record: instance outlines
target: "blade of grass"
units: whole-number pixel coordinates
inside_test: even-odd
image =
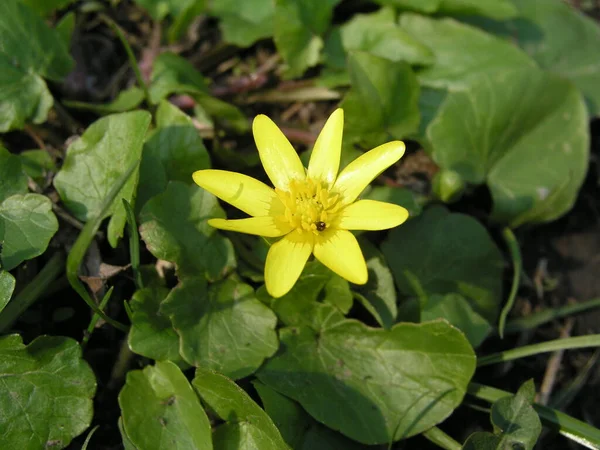
[[[86,450],[93,435],[99,427],[99,425],[96,425],[88,434],[81,448],[81,450]]]
[[[78,273],[80,267],[87,250],[100,226],[102,221],[107,214],[114,200],[122,188],[139,165],[139,161],[135,161],[121,176],[117,181],[103,202],[101,210],[97,217],[87,222],[79,235],[68,256],[66,268],[68,280],[72,287],[88,305],[94,312],[111,325],[125,332],[128,330],[127,326],[109,317],[101,310],[98,307],[79,278]]]
[[[55,252],[43,268],[7,305],[0,315],[0,333],[2,333],[11,327],[21,314],[39,299],[48,287],[64,269],[64,255],[60,252]]]
[[[547,426],[556,430],[561,434],[587,448],[595,450],[600,450],[600,429],[594,427],[586,423],[554,409],[535,404],[533,406],[543,423]],[[472,382],[468,386],[467,392],[474,397],[492,403],[499,399],[513,394],[502,390]]]
[[[566,387],[559,391],[552,399],[548,406],[558,409],[563,409],[570,405],[573,400],[577,395],[585,384],[591,373],[591,371],[600,356],[600,349],[597,349],[582,368],[578,372],[577,374]]]
[[[131,47],[128,42],[125,35],[119,26],[109,17],[101,13],[100,17],[115,33],[121,42],[127,54],[130,63],[140,88],[143,90],[146,101],[149,106],[151,103],[148,87],[143,77],[136,58]]]
[[[513,265],[513,278],[510,292],[506,303],[501,312],[498,327],[498,333],[502,339],[504,336],[504,331],[507,318],[514,304],[520,283],[520,278],[522,270],[522,258],[518,242],[512,230],[508,226],[502,230],[502,235],[508,247],[511,257]]]
[[[584,302],[567,305],[561,307],[544,310],[521,318],[511,320],[506,324],[505,331],[506,334],[513,333],[517,333],[534,329],[539,326],[554,320],[584,312],[593,309],[600,307],[600,298],[597,298]]]
[[[595,334],[554,340],[531,345],[524,346],[489,355],[478,359],[477,366],[479,367],[507,361],[534,355],[561,350],[590,347],[595,347],[600,346],[600,334]]]
[[[428,430],[422,433],[424,437],[428,439],[428,440],[441,448],[448,450],[460,450],[462,447],[462,445],[449,436],[447,434],[437,427],[433,427]]]
[[[136,286],[138,290],[143,288],[143,282],[140,270],[139,235],[134,212],[130,204],[126,199],[122,199],[124,208],[125,208],[129,234],[129,238],[130,260]]]
[[[83,338],[81,346],[85,348],[92,334],[95,329],[97,323],[100,318],[100,316],[94,313],[86,331]],[[104,311],[107,304],[111,296],[115,286],[111,286],[102,299],[99,306],[100,310]]]

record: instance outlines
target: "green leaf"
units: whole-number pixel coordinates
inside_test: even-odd
[[[389,330],[395,322],[397,314],[397,304],[396,291],[392,274],[383,256],[380,251],[366,240],[361,240],[361,246],[367,265],[369,277],[366,285],[356,287],[358,294],[363,305],[374,317],[381,326]]]
[[[12,65],[27,73],[33,73],[52,80],[60,80],[69,73],[73,65],[73,61],[69,54],[68,48],[57,31],[48,27],[42,18],[35,13],[30,7],[24,4],[19,0],[3,0],[0,4],[0,50],[0,55],[4,54],[3,60],[11,61]],[[4,63],[0,72],[6,70]],[[5,84],[0,81],[0,85]]]
[[[403,14],[400,19],[400,26],[433,51],[436,63],[424,68],[418,72],[420,82],[427,86],[439,88],[463,88],[469,84],[472,77],[487,72],[494,72],[501,69],[512,68],[534,67],[536,63],[522,51],[499,38],[473,27],[449,18],[443,19],[435,19],[415,14]]]
[[[135,2],[147,10],[154,20],[161,21],[170,15],[172,19],[172,23],[169,27],[167,34],[169,41],[173,42],[180,38],[185,32],[194,19],[204,11],[206,7],[206,0],[135,0]]]
[[[255,380],[253,384],[261,399],[264,409],[276,425],[287,444],[295,450],[356,450],[363,449],[363,446],[320,424],[304,411],[300,405],[260,382]]]
[[[433,158],[440,168],[454,170],[467,182],[474,184],[488,183],[494,202],[492,216],[494,220],[516,226],[525,222],[546,222],[558,218],[571,208],[587,171],[589,151],[589,137],[587,116],[584,103],[578,90],[568,81],[536,69],[524,69],[479,76],[463,91],[449,92],[435,119],[429,125],[427,135]]]
[[[52,157],[48,151],[44,150],[29,150],[21,152],[19,156],[24,173],[42,186],[46,186],[48,183],[48,173],[56,171],[56,165]]]
[[[0,393],[0,407],[3,419],[0,423],[0,431],[3,447],[22,450],[38,450],[50,448],[63,448],[69,445],[72,439],[83,432],[90,425],[93,414],[93,398],[96,388],[94,373],[82,358],[80,345],[73,339],[55,336],[40,336],[25,347],[21,337],[15,334],[0,338],[0,377],[3,381]]]
[[[118,427],[122,438],[123,444],[125,450],[138,450],[131,441],[129,437],[125,431],[123,427],[123,421],[122,417],[119,417],[118,422]]]
[[[403,62],[395,62],[363,52],[353,52],[350,56],[348,63],[352,86],[350,90],[345,96],[340,106],[344,108],[346,117],[344,127],[348,139],[362,143],[365,147],[373,147],[394,139],[401,139],[409,134],[417,131],[420,119],[418,107],[419,89],[417,78],[408,64]]]
[[[179,277],[205,275],[208,279],[213,280],[222,278],[235,268],[236,264],[232,243],[206,222],[211,218],[224,218],[225,214],[215,197],[211,194],[195,185],[187,185],[178,181],[172,181],[164,192],[154,197],[145,204],[140,215],[140,233],[149,250],[155,257],[176,263]]]
[[[47,118],[48,112],[53,104],[53,99],[43,79],[34,73],[29,73],[19,67],[15,67],[9,56],[0,52],[0,133],[18,129],[22,129],[26,122],[30,122],[38,124],[44,122]]]
[[[597,50],[600,44],[600,29],[595,21],[561,0],[529,0],[527,1],[512,1],[518,12],[518,18],[510,21],[496,22],[473,19],[474,23],[517,44],[543,68],[571,80],[581,91],[586,99],[589,112],[593,116],[600,116],[600,62],[597,56]]]
[[[179,181],[189,184],[193,183],[192,175],[195,170],[207,169],[211,167],[210,159],[202,140],[189,117],[176,107],[167,101],[161,101],[156,113],[156,129],[148,138],[144,146],[140,171],[140,176],[136,201],[139,211],[149,198],[165,191],[169,181]]]
[[[28,5],[31,9],[41,16],[44,17],[57,10],[64,8],[76,0],[21,0],[24,4]]]
[[[214,449],[219,450],[253,449],[260,450],[284,450],[288,448],[279,431],[269,416],[251,399],[249,395],[231,380],[225,376],[209,369],[198,367],[192,384],[204,403],[225,423],[216,428],[213,435],[214,441]]]
[[[150,114],[144,110],[125,113],[115,114],[102,118],[90,125],[81,137],[69,146],[62,168],[54,179],[54,184],[65,205],[79,220],[86,221],[96,217],[100,212],[104,200],[125,169],[141,158],[142,146],[151,118]],[[132,202],[138,177],[135,172],[118,194],[108,212],[107,217],[112,215],[108,227],[108,238],[111,246],[115,248],[122,234],[127,219],[121,199]]]
[[[299,77],[309,68],[314,66],[319,62],[320,54],[323,44],[322,36],[330,25],[333,9],[340,0],[325,0],[317,2],[306,0],[276,0],[276,5],[274,23],[274,40],[278,50],[286,64],[286,74],[287,78]]]
[[[422,210],[422,206],[419,202],[414,192],[406,188],[400,188],[388,186],[372,186],[367,187],[361,196],[361,198],[374,200],[396,204],[407,209],[409,213],[409,218],[413,218],[421,214]]]
[[[149,90],[152,103],[157,104],[172,94],[187,94],[193,97],[206,112],[224,124],[239,132],[244,132],[248,130],[249,124],[245,116],[237,107],[209,95],[207,86],[202,75],[197,71],[193,65],[184,58],[173,53],[166,52],[158,56],[154,62]]]
[[[160,312],[170,317],[172,323],[180,338],[180,353],[189,364],[198,367],[205,367],[216,370],[234,379],[245,377],[253,373],[267,357],[271,356],[278,348],[277,336],[275,332],[276,318],[272,311],[255,298],[253,289],[247,285],[229,280],[208,287],[206,281],[201,278],[189,278],[183,280],[169,295],[162,304]]]
[[[18,155],[14,155],[0,145],[0,202],[15,194],[25,194],[28,190],[28,182],[27,177],[23,170],[21,160]]]
[[[24,261],[40,255],[46,250],[50,240],[58,230],[58,222],[52,210],[52,203],[47,197],[37,194],[26,194],[24,195],[14,195],[3,201],[0,205],[0,242],[3,242],[2,259],[4,270],[10,270]]]
[[[173,328],[169,318],[160,313],[159,308],[161,303],[170,292],[167,288],[160,286],[152,286],[136,291],[129,303],[132,311],[131,320],[132,324],[128,337],[128,343],[131,350],[136,353],[151,359],[163,361],[168,360],[180,365],[183,361],[179,351],[179,337]]]
[[[142,89],[134,86],[119,92],[118,96],[111,102],[103,104],[99,104],[71,101],[63,101],[64,105],[75,109],[86,110],[105,115],[108,114],[124,112],[132,110],[138,107],[144,99],[144,93]]]
[[[421,321],[429,321],[441,318],[445,319],[453,325],[463,331],[473,347],[476,348],[483,342],[492,330],[492,325],[483,317],[475,311],[469,302],[462,296],[458,294],[439,295],[435,294],[428,298],[421,311]]]
[[[397,25],[395,11],[390,8],[384,8],[379,11],[369,14],[358,14],[340,28],[341,40],[346,51],[363,51],[393,61],[405,61],[412,64],[421,65],[427,65],[434,62],[433,54],[431,50]]]
[[[10,300],[15,287],[16,280],[9,272],[2,270],[2,267],[0,263],[0,314],[6,306]],[[0,257],[2,256],[0,252]],[[1,264],[1,257],[0,262]]]
[[[123,428],[131,444],[140,449],[171,450],[212,450],[211,427],[208,419],[194,390],[180,369],[172,361],[158,362],[153,366],[147,366],[143,371],[135,370],[127,373],[126,383],[119,395],[119,404],[122,412]]]
[[[271,37],[274,32],[274,27],[273,23],[275,11],[275,0],[255,0],[251,2],[240,2],[236,0],[214,0],[210,6],[210,14],[216,16],[220,19],[220,27],[222,31],[224,40],[241,47],[248,47],[258,40],[264,38]]]
[[[511,2],[511,0],[440,0],[438,12],[442,14],[451,15],[478,15],[493,18],[499,20],[503,20],[510,19],[518,15],[518,9]]]
[[[382,246],[382,250],[389,264],[400,292],[408,296],[426,297],[435,294],[445,295],[457,292],[467,299],[475,311],[489,322],[494,323],[501,300],[503,261],[502,255],[483,225],[468,215],[450,213],[444,207],[435,206],[428,209],[420,216],[391,231]]]
[[[382,5],[387,5],[395,7],[400,9],[404,9],[418,11],[426,13],[431,13],[436,12],[442,0],[376,0],[376,2]]]
[[[542,428],[540,419],[532,405],[535,395],[535,387],[532,379],[521,386],[516,394],[499,399],[492,405],[491,414],[491,420],[494,430],[494,434],[483,432],[476,432],[468,438],[463,447],[466,450],[503,450],[509,448],[513,449],[532,450],[536,443]]]
[[[66,14],[60,18],[56,25],[56,29],[65,45],[69,48],[71,47],[71,43],[76,24],[76,17],[74,11],[71,11]]]
[[[417,434],[444,420],[461,402],[475,367],[475,354],[463,334],[443,321],[420,324],[398,324],[390,330],[372,329],[357,321],[345,319],[330,307],[324,306],[325,311],[316,320],[313,328],[306,326],[287,328],[280,331],[281,347],[279,352],[265,364],[258,374],[259,380],[279,392],[299,402],[306,411],[317,420],[351,438],[365,444],[385,444]]]

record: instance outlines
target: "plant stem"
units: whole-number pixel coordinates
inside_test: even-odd
[[[501,338],[503,339],[506,320],[514,304],[520,283],[520,279],[522,268],[522,258],[518,242],[514,234],[510,228],[507,227],[502,230],[502,235],[509,249],[509,250],[513,264],[513,278],[510,292],[506,303],[501,312],[498,327],[498,332]]]
[[[600,346],[600,333],[593,335],[581,336],[564,339],[559,339],[526,346],[520,347],[489,355],[478,359],[477,366],[479,367],[507,361],[529,356],[560,350]]]
[[[139,235],[134,212],[130,204],[126,199],[122,199],[124,208],[125,208],[129,232],[129,240],[130,260],[136,286],[138,290],[143,288],[143,282],[140,270]]]
[[[81,346],[85,348],[93,332],[100,317],[98,314],[94,313],[91,320],[86,332],[83,338]],[[114,289],[114,286],[107,291],[99,305],[99,309],[103,311],[111,296]]]
[[[11,301],[7,305],[0,315],[0,334],[10,328],[20,315],[38,300],[44,293],[46,289],[64,269],[64,255],[60,252],[56,252],[50,259],[42,269],[20,293]]]

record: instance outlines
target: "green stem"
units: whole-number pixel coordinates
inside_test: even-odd
[[[144,94],[146,100],[149,105],[151,104],[148,87],[143,77],[136,58],[133,51],[120,27],[109,17],[103,14],[99,15],[103,21],[108,24],[115,33],[121,42],[126,52],[138,83]]]
[[[526,346],[520,347],[489,355],[478,359],[477,366],[479,367],[507,361],[529,356],[560,350],[600,346],[600,334],[595,334],[554,340]]]
[[[436,427],[433,427],[423,433],[423,436],[431,442],[444,449],[449,450],[461,450],[462,445],[449,436],[444,432],[440,429]]]
[[[600,307],[600,298],[595,299],[584,302],[541,311],[522,318],[514,319],[507,323],[505,329],[505,333],[517,333],[534,329],[539,326],[554,320],[587,311],[588,310]]]
[[[136,287],[139,290],[143,288],[143,282],[140,267],[139,235],[134,212],[130,204],[126,199],[122,199],[124,208],[125,208],[129,232],[129,239],[130,259]]]
[[[520,278],[522,270],[522,258],[518,242],[514,234],[510,228],[507,227],[502,230],[502,235],[509,249],[509,250],[513,264],[513,278],[510,292],[506,303],[501,312],[498,328],[498,332],[501,338],[503,339],[506,320],[514,304],[520,283]]]
[[[50,259],[42,269],[25,288],[23,288],[15,298],[11,301],[7,305],[0,315],[0,333],[2,333],[11,327],[21,314],[37,301],[44,293],[46,289],[64,269],[64,255],[60,252],[56,252]]]
[[[115,199],[127,181],[139,165],[139,161],[134,161],[130,167],[125,171],[117,181],[103,202],[100,213],[93,219],[87,222],[80,233],[67,258],[67,276],[72,287],[82,298],[94,312],[111,325],[125,332],[128,330],[127,326],[109,317],[102,311],[91,297],[85,287],[80,280],[78,274],[79,269],[87,250],[100,226],[104,217],[106,217]]]
[[[532,405],[545,425],[555,429],[561,434],[585,447],[592,449],[600,449],[600,429],[594,427],[559,411],[537,404]],[[467,390],[469,394],[479,399],[492,403],[503,397],[509,396],[514,394],[491,387],[471,382]]]
[[[85,348],[93,332],[100,317],[98,314],[94,313],[89,324],[86,332],[83,338],[81,346]],[[113,285],[106,293],[100,303],[99,308],[100,310],[104,311],[107,304],[111,296],[114,289]]]

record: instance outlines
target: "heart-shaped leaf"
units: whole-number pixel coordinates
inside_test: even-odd
[[[54,179],[54,184],[64,203],[79,220],[86,221],[96,217],[100,212],[104,200],[125,169],[140,160],[143,142],[152,116],[144,110],[111,115],[100,119],[89,126],[82,136],[68,147],[65,161],[61,170]],[[108,213],[111,217],[108,227],[108,240],[114,248],[123,234],[126,218],[122,199],[132,202],[138,178],[136,170],[116,197]]]
[[[207,224],[208,219],[218,217],[223,218],[225,215],[216,198],[211,194],[195,185],[187,185],[178,181],[170,182],[165,192],[154,197],[145,204],[140,215],[140,233],[150,252],[157,258],[173,262],[177,265],[178,275],[182,277],[204,274],[211,280],[222,278],[236,266],[232,243]]]
[[[519,49],[497,37],[484,32],[479,29],[449,18],[443,19],[436,19],[414,14],[402,14],[400,21],[400,26],[433,51],[435,58],[435,62],[419,71],[419,79],[425,86],[449,88],[462,88],[469,84],[471,78],[482,73],[496,71],[500,69],[512,68],[535,67],[535,62]]]
[[[475,367],[475,356],[471,347],[462,333],[443,321],[420,324],[398,324],[390,330],[372,329],[357,321],[345,319],[330,306],[322,305],[313,328],[306,326],[286,328],[280,331],[281,349],[258,373],[258,378],[269,387],[299,402],[306,411],[317,420],[351,438],[366,444],[384,444],[417,434],[444,420],[461,402]]]
[[[10,270],[24,261],[40,255],[46,250],[50,240],[58,230],[58,222],[52,210],[52,203],[47,197],[37,194],[27,194],[23,195],[13,195],[0,203],[0,242],[3,241],[2,262],[5,269]]]
[[[211,427],[207,416],[194,390],[180,369],[172,361],[157,362],[155,366],[147,366],[143,371],[135,370],[127,373],[126,383],[119,395],[119,403],[122,414],[123,429],[131,444],[140,449],[173,450],[212,450]]]
[[[210,5],[210,14],[217,16],[220,20],[220,27],[222,31],[224,40],[241,47],[248,47],[258,40],[264,38],[273,36],[274,31],[274,27],[273,23],[275,10],[275,2],[272,0],[255,0],[251,2],[240,2],[236,0],[220,0]]]
[[[36,450],[67,447],[74,437],[80,434],[90,425],[93,414],[93,398],[96,388],[96,382],[93,372],[81,356],[81,349],[78,343],[71,338],[52,336],[40,336],[25,347],[19,335],[10,335],[0,338],[0,377],[2,381],[0,392],[0,408],[3,418],[0,422],[0,433],[3,447],[9,449]]]
[[[494,201],[493,219],[516,226],[526,222],[545,222],[558,218],[571,208],[587,171],[589,151],[589,138],[587,114],[582,97],[573,84],[559,77],[534,69],[519,70],[480,75],[465,90],[450,92],[427,129],[427,139],[431,146],[430,151],[435,162],[443,169],[456,171],[465,182],[476,184],[487,183]]]
[[[2,270],[0,266],[0,314],[10,300],[15,287],[16,280],[10,273]],[[0,251],[0,263],[2,255]]]
[[[241,449],[284,450],[288,448],[279,431],[269,416],[251,399],[249,395],[231,380],[225,376],[211,370],[198,367],[192,384],[204,403],[225,423],[216,428],[213,435],[214,448],[218,450]]]
[[[208,286],[205,280],[199,277],[185,279],[170,293],[161,306],[160,313],[169,316],[180,338],[180,352],[186,362],[197,367],[204,367],[216,370],[234,379],[245,377],[253,373],[267,357],[271,356],[278,348],[277,336],[275,332],[276,318],[272,311],[255,298],[253,289],[247,285],[230,280]]]
[[[382,246],[383,252],[390,266],[400,292],[408,296],[425,297],[436,294],[460,293],[471,303],[472,307],[490,323],[494,323],[501,299],[503,260],[502,255],[484,227],[475,219],[467,215],[450,213],[444,207],[436,206],[428,209],[420,216],[391,231]]]

